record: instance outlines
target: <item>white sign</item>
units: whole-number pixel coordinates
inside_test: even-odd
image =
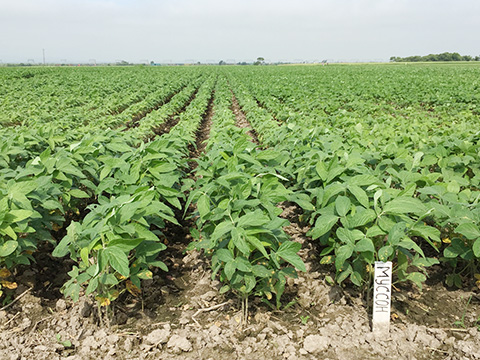
[[[375,332],[379,331],[383,333],[389,331],[391,304],[392,271],[392,262],[385,262],[375,261],[374,284],[373,309],[372,330]]]

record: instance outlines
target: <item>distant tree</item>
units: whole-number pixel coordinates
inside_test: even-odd
[[[440,54],[431,54],[424,56],[420,56],[416,55],[402,58],[403,57],[398,57],[392,56],[390,59],[391,62],[417,62],[424,61],[428,62],[432,61],[471,61],[475,59],[468,55],[463,56],[456,52],[452,53],[448,52],[445,52]]]
[[[426,56],[425,57],[425,61],[438,61],[438,55],[434,54],[430,54]]]
[[[480,56],[475,56],[474,60],[476,61],[480,61]]]
[[[226,62],[222,60],[219,62],[219,65],[226,65]]]
[[[254,61],[254,65],[261,65],[265,64],[265,59],[262,57],[258,57],[256,61],[255,63]]]

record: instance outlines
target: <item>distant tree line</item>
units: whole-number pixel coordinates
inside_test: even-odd
[[[400,57],[392,56],[390,59],[391,62],[419,62],[440,61],[480,61],[480,56],[473,57],[469,55],[463,55],[463,56],[456,52],[452,53],[448,52],[445,52],[440,54],[431,54],[424,56],[418,56],[418,55],[406,57]]]

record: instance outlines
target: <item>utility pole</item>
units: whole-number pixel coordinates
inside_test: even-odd
[[[46,63],[45,58],[45,49],[41,49],[43,50],[43,65],[47,64]]]

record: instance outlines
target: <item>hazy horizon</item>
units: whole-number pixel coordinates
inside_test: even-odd
[[[454,2],[427,0],[420,2],[409,0],[326,0],[272,1],[166,0],[162,1],[144,0],[46,0],[41,2],[30,0],[0,0],[0,62],[43,63],[43,48],[46,63],[108,63],[122,61],[137,63],[154,61],[162,63],[227,62],[251,62],[260,56],[271,62],[330,61],[387,61],[392,56],[426,55],[432,53],[457,52],[463,55],[480,56],[480,49],[472,34],[478,33],[478,17],[480,2],[468,0]]]

